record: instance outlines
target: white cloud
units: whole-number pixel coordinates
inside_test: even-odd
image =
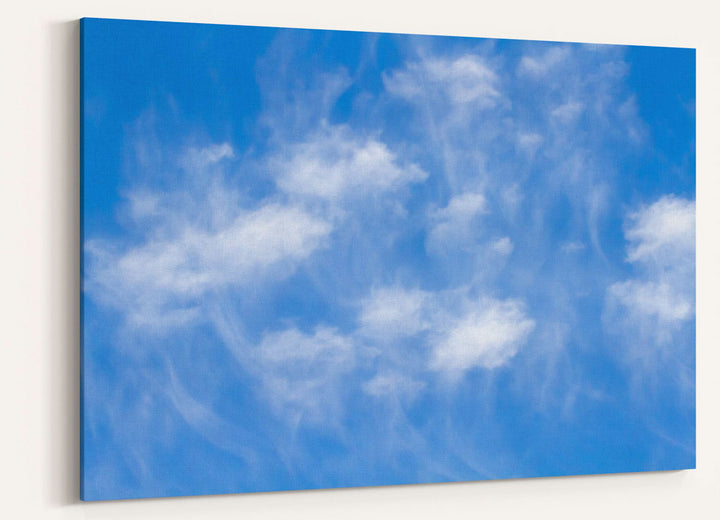
[[[570,124],[576,120],[584,110],[584,105],[580,102],[573,100],[567,102],[552,109],[550,115],[553,120],[566,124]]]
[[[147,192],[137,191],[126,195],[129,203],[129,214],[131,219],[137,222],[156,215],[158,210],[159,201],[159,197],[155,194]]]
[[[603,215],[607,209],[609,196],[608,186],[604,183],[589,187],[586,204],[587,208],[587,224],[591,243],[597,253],[601,258],[605,259],[605,257],[600,240],[600,223]]]
[[[490,246],[492,250],[501,255],[506,256],[511,254],[514,248],[514,245],[509,237],[502,237],[492,242]]]
[[[427,173],[413,164],[400,165],[396,155],[384,144],[372,138],[363,138],[353,135],[349,128],[342,126],[326,126],[321,130],[314,134],[306,141],[300,144],[290,145],[285,153],[271,161],[271,169],[276,172],[276,181],[279,188],[286,193],[307,197],[333,200],[345,196],[392,191],[410,183],[421,182],[427,178]]]
[[[474,244],[479,232],[477,224],[477,217],[487,213],[487,205],[485,197],[481,193],[465,192],[452,198],[446,207],[436,210],[431,217],[432,224],[427,237],[427,248],[434,252],[441,252],[448,246],[461,246],[468,247]]]
[[[381,398],[386,398],[390,396],[406,399],[412,399],[418,395],[426,386],[425,382],[414,379],[402,373],[395,371],[386,371],[376,374],[373,378],[365,382],[362,387],[364,392],[374,397]]]
[[[189,174],[204,177],[192,190],[184,190],[183,186],[194,181],[179,177],[176,192],[151,191],[145,188],[128,193],[128,214],[139,227],[141,238],[126,246],[91,239],[86,244],[89,266],[85,287],[98,300],[124,311],[128,324],[161,330],[187,324],[197,317],[201,296],[212,290],[254,284],[260,280],[282,278],[292,273],[297,265],[325,243],[332,229],[329,223],[296,205],[267,202],[254,209],[245,209],[237,205],[237,196],[215,173],[207,170],[207,166],[233,154],[226,144],[185,153],[193,158],[195,168]]]
[[[498,76],[480,56],[466,55],[457,58],[448,58],[434,57],[411,63],[404,68],[383,76],[385,87],[388,92],[414,102],[423,102],[429,97],[439,96],[454,104],[467,105],[471,104],[476,108],[492,108],[502,99],[498,87]]]
[[[535,326],[534,321],[527,317],[522,305],[515,300],[485,302],[476,309],[472,309],[455,324],[434,347],[430,364],[431,369],[442,372],[452,379],[458,378],[471,369],[480,367],[490,369],[504,365],[514,356]]]
[[[560,46],[553,46],[543,54],[530,56],[526,55],[522,57],[518,66],[518,74],[522,76],[527,76],[535,78],[541,78],[545,76],[555,68],[567,62],[571,55],[570,47]]]
[[[665,196],[650,206],[642,209],[630,215],[629,224],[625,231],[626,238],[630,243],[628,250],[628,262],[653,262],[663,266],[670,267],[672,263],[685,259],[694,251],[695,241],[695,202],[671,196]]]
[[[398,287],[388,287],[373,290],[368,298],[363,301],[359,320],[364,334],[382,338],[394,338],[400,336],[412,336],[425,329],[430,325],[424,313],[427,305],[429,296],[426,292],[418,290],[408,290]]]
[[[439,210],[436,215],[441,220],[459,222],[464,222],[469,220],[476,216],[487,212],[485,197],[479,193],[467,192],[456,196],[451,199],[446,207]]]
[[[263,396],[277,415],[290,423],[306,422],[339,427],[348,393],[356,387],[372,397],[405,401],[416,399],[428,386],[427,370],[441,374],[447,381],[458,382],[464,373],[475,368],[493,369],[506,364],[516,353],[536,324],[526,315],[524,305],[516,300],[469,299],[468,288],[449,291],[428,292],[395,286],[374,289],[362,302],[357,329],[345,333],[321,324],[309,334],[294,327],[264,334],[259,344],[251,345],[235,332],[221,330],[241,365],[261,382]],[[356,369],[374,367],[370,376],[363,376]],[[221,320],[220,328],[234,327],[232,323]],[[399,342],[403,338],[413,338],[410,343]]]
[[[351,359],[352,347],[349,341],[345,337],[338,335],[334,329],[320,327],[311,335],[307,335],[294,328],[266,334],[259,348],[259,361],[263,364],[269,366],[282,365],[289,366],[293,364],[302,365],[303,372],[317,371],[322,372],[323,368],[318,365],[319,360],[325,364],[340,367]]]
[[[636,339],[630,350],[630,356],[640,357],[640,349],[654,346],[658,347],[671,344],[678,330],[694,316],[695,262],[695,202],[673,196],[664,196],[654,203],[630,214],[625,227],[625,236],[628,243],[626,260],[635,266],[637,278],[611,284],[607,292],[605,319],[606,325],[616,332],[624,331],[632,334]],[[648,349],[641,356],[647,357],[652,355],[653,349]]]
[[[501,91],[503,86],[496,70],[497,64],[485,54],[468,53],[458,56],[440,55],[419,51],[420,57],[390,72],[383,74],[387,103],[397,105],[398,99],[407,102],[412,111],[409,116],[407,133],[410,138],[420,138],[413,144],[419,147],[416,152],[427,158],[432,157],[428,164],[439,167],[435,177],[448,184],[450,196],[458,195],[486,176],[485,166],[490,149],[513,123],[508,109],[512,107]]]
[[[524,152],[528,155],[532,157],[536,152],[545,139],[542,136],[536,133],[530,133],[522,132],[517,134],[517,146]]]
[[[306,334],[295,328],[265,334],[260,344],[252,352],[250,359],[252,366],[245,366],[262,381],[264,395],[278,415],[292,421],[301,421],[330,423],[340,420],[342,413],[342,392],[345,387],[343,378],[355,368],[356,350],[351,338],[340,334],[333,328],[319,327],[311,334]]]
[[[259,125],[270,132],[271,140],[282,146],[294,142],[318,128],[326,120],[330,119],[333,110],[340,96],[353,85],[353,79],[345,67],[317,70],[302,79],[298,73],[300,68],[306,68],[309,64],[297,60],[299,47],[290,43],[291,37],[281,44],[281,36],[271,44],[266,55],[256,63],[256,76],[262,99],[263,112],[259,117]]]
[[[516,216],[524,197],[522,192],[518,184],[512,184],[512,185],[502,190],[500,195],[502,203],[501,209],[507,220],[512,221]]]
[[[692,316],[693,305],[688,296],[667,282],[659,282],[630,280],[611,285],[609,289],[609,297],[634,313],[644,316],[657,318],[659,322],[669,322],[686,320]]]
[[[184,167],[192,170],[201,171],[205,168],[221,161],[221,160],[234,157],[234,151],[229,143],[224,143],[220,144],[215,144],[200,148],[193,147],[188,149],[185,153],[181,161]]]
[[[580,241],[572,241],[561,244],[561,250],[565,253],[571,254],[580,252],[586,249],[586,245]]]
[[[379,368],[375,376],[364,384],[365,392],[377,396],[395,393],[414,396],[424,388],[416,384],[427,369],[442,374],[446,380],[457,382],[465,372],[475,368],[491,369],[504,365],[513,357],[535,327],[535,322],[527,316],[524,304],[519,300],[495,300],[475,295],[469,287],[431,292],[404,289],[398,286],[390,286],[373,290],[363,303],[360,315],[360,328],[356,331],[369,348]],[[403,338],[413,338],[409,343],[398,342]]]
[[[286,260],[299,260],[307,257],[317,248],[330,231],[330,225],[311,216],[299,208],[269,204],[258,209],[238,216],[229,227],[213,232],[190,228],[174,239],[156,242],[149,242],[125,252],[111,265],[106,265],[104,275],[118,278],[124,285],[144,291],[158,290],[180,296],[197,296],[209,289],[228,284],[243,284],[251,276],[259,274]]]

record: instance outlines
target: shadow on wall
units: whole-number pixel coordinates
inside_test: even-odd
[[[49,24],[43,50],[45,60],[44,67],[53,81],[48,84],[45,92],[49,118],[45,125],[46,139],[51,145],[47,172],[51,206],[47,208],[48,228],[53,231],[48,238],[50,293],[44,304],[49,306],[48,314],[51,318],[49,334],[44,343],[48,353],[41,359],[50,366],[44,367],[49,375],[46,386],[48,409],[44,411],[50,427],[45,428],[44,450],[48,451],[44,460],[50,467],[44,472],[43,493],[46,503],[53,505],[67,505],[79,502],[80,451],[79,447],[80,311],[80,249],[79,100],[79,20]]]

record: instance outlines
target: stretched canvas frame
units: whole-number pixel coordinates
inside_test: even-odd
[[[94,500],[694,468],[695,464],[695,51],[684,49],[93,19],[81,20],[82,313],[82,499]]]

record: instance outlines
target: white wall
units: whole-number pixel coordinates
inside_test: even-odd
[[[367,0],[349,2],[314,0],[256,0],[247,4],[229,0],[180,0],[54,1],[28,0],[4,5],[0,35],[1,106],[0,115],[0,363],[1,371],[0,516],[7,518],[318,518],[527,518],[720,518],[720,379],[715,372],[720,368],[720,151],[720,34],[717,26],[720,13],[713,1],[611,0],[588,2],[557,0],[504,0],[481,6],[479,1]],[[697,206],[698,299],[697,310],[698,469],[691,471],[377,488],[81,504],[78,500],[78,271],[78,178],[77,129],[78,18],[84,16],[129,18],[500,37],[614,43],[691,46],[698,48],[698,141]]]

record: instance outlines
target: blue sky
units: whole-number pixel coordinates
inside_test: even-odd
[[[695,464],[695,50],[87,19],[82,21],[83,424],[82,495],[87,500],[415,483],[692,468]]]

